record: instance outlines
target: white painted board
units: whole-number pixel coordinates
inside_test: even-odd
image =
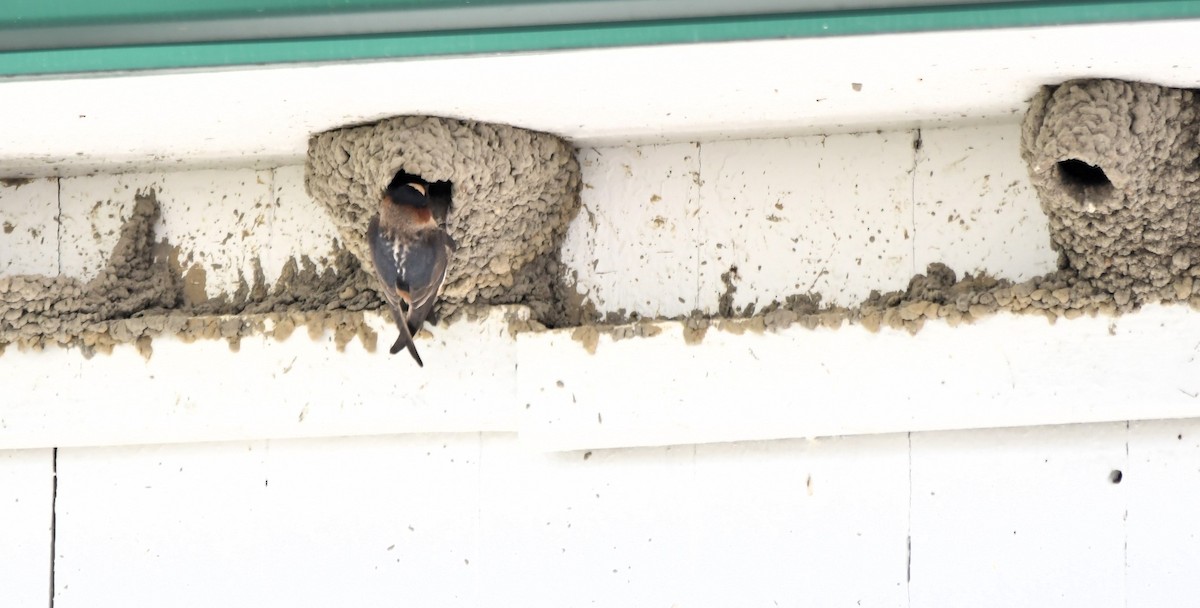
[[[478,605],[475,570],[478,502],[478,435],[395,437],[69,449],[60,450],[55,605],[61,607],[108,605],[214,606],[247,607],[270,605],[309,606]]]
[[[51,178],[7,183],[0,181],[0,277],[27,274],[54,275],[58,273],[58,180]]]
[[[246,66],[238,69],[126,74],[2,82],[0,93],[10,111],[0,117],[0,162],[7,170],[42,174],[143,171],[149,166],[257,164],[268,167],[300,160],[312,133],[392,116],[434,114],[508,124],[561,135],[582,146],[672,142],[855,131],[1009,119],[1019,114],[1039,86],[1073,78],[1118,77],[1192,88],[1200,78],[1200,60],[1183,52],[1195,41],[1195,19],[1058,27],[1010,28],[857,36],[821,36],[806,38],[359,62],[322,65]]]
[[[700,308],[710,314],[718,313],[718,299],[727,289],[720,276],[736,267],[733,304],[738,311],[753,303],[758,310],[791,294],[821,293],[825,304],[854,305],[865,299],[872,290],[889,291],[904,288],[913,272],[912,207],[913,133],[897,132],[702,143],[700,207],[701,241]]]
[[[339,352],[329,329],[315,341],[302,326],[284,341],[260,336],[242,339],[236,354],[224,341],[202,340],[188,344],[171,337],[154,340],[151,359],[145,360],[132,345],[117,346],[112,354],[85,359],[77,349],[49,348],[40,352],[8,352],[0,366],[0,382],[10,391],[0,409],[0,449],[36,446],[77,446],[237,440],[265,438],[362,435],[383,433],[509,431],[515,428],[515,343],[509,335],[506,308],[496,307],[486,319],[434,328],[432,337],[416,337],[426,365],[421,369],[403,353],[393,356],[386,351],[395,330],[389,315],[369,315],[369,323],[379,336],[377,350],[371,354],[356,339]],[[204,376],[197,376],[197,361],[203,361]]]
[[[1111,472],[1126,466],[1126,423],[912,434],[912,542],[911,605],[915,607],[959,606],[1086,606],[1119,608],[1125,605],[1126,538],[1125,523],[1126,507],[1132,487],[1110,481]]]
[[[1195,516],[1200,510],[1200,419],[1132,422],[1128,434],[1128,459],[1122,484],[1126,493],[1128,516],[1125,526],[1127,532],[1126,579],[1128,607],[1189,606],[1200,593],[1200,579],[1196,575],[1196,564],[1200,564],[1200,520]]]
[[[52,529],[54,494],[54,455],[51,449],[0,451],[0,606],[46,606],[50,604],[51,570],[51,547],[54,540]]]
[[[1057,270],[1057,254],[1052,250],[1047,220],[1029,180],[1028,168],[1019,155],[1020,125],[1015,123],[920,130],[921,147],[918,152],[914,180],[913,246],[915,271],[923,273],[930,263],[942,262],[961,274],[987,272],[994,276],[1020,281]]]
[[[603,334],[593,355],[567,330],[518,336],[518,360],[545,363],[518,366],[519,401],[530,405],[521,420],[521,438],[544,449],[575,449],[931,430],[1020,426],[1200,416],[1200,370],[1196,342],[1182,337],[1200,335],[1200,315],[1184,306],[1150,306],[1121,318],[1084,317],[1051,325],[1042,317],[1001,314],[956,327],[932,321],[915,335],[885,328],[874,334],[858,326],[810,330],[795,326],[778,332],[734,334],[710,327],[700,344],[687,345],[680,323],[663,324],[659,336],[615,341]]]

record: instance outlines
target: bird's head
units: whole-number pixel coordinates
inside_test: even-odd
[[[391,200],[394,204],[422,208],[429,206],[429,199],[427,195],[427,184],[419,181],[411,181],[413,182],[398,183],[394,182],[387,187],[386,194],[387,198]]]

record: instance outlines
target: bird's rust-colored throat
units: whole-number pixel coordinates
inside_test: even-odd
[[[418,225],[423,224],[432,223],[433,219],[432,210],[428,207],[402,207],[406,212],[410,213],[413,220]]]

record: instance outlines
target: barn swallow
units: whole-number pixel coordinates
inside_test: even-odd
[[[431,312],[447,274],[450,257],[456,249],[456,243],[439,225],[431,210],[428,183],[413,176],[404,175],[404,179],[393,180],[382,197],[378,214],[371,219],[367,233],[376,273],[400,333],[390,350],[393,355],[405,347],[421,368],[423,364],[413,341],[413,335],[418,333]]]

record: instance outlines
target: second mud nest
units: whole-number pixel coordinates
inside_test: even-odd
[[[1194,91],[1116,80],[1081,80],[1043,88],[1032,101],[1023,125],[1021,151],[1049,222],[1053,244],[1063,258],[1062,263],[1099,288],[1135,302],[1154,300],[1177,279],[1200,276],[1200,167],[1200,108]]]

